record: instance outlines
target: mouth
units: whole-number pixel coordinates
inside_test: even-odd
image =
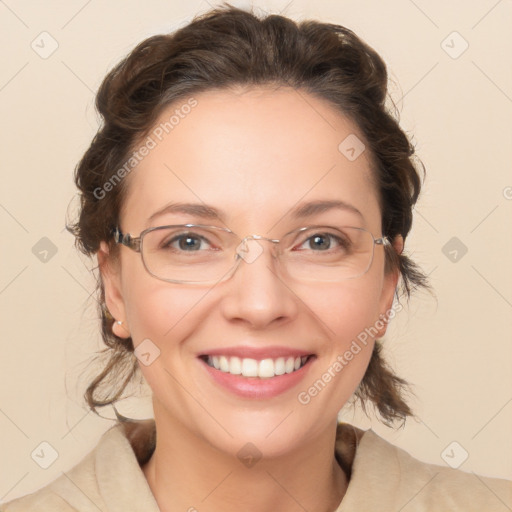
[[[296,389],[310,371],[317,355],[308,351],[288,346],[272,346],[236,345],[238,346],[212,348],[196,356],[205,372],[207,381],[217,387],[244,399],[264,400],[271,399]]]
[[[199,357],[210,367],[220,372],[246,378],[250,378],[269,379],[287,374],[291,374],[298,371],[306,365],[313,355],[301,356],[292,356],[272,358],[256,359],[225,355],[203,355]]]

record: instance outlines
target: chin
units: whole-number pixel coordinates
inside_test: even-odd
[[[224,436],[220,437],[214,435],[210,432],[205,433],[208,442],[214,446],[220,451],[238,458],[239,459],[246,455],[251,455],[267,459],[285,456],[296,451],[297,447],[303,444],[303,440],[306,433],[303,426],[293,425],[281,426],[275,429],[275,424],[272,426],[265,422],[257,422],[249,426],[231,425],[230,432],[234,437]]]
[[[202,435],[207,438],[208,442],[223,452],[238,456],[240,451],[253,449],[259,451],[265,459],[285,456],[294,452],[306,442],[322,432],[328,424],[336,424],[336,411],[332,415],[332,422],[327,422],[322,419],[312,422],[317,418],[314,412],[306,408],[294,406],[286,408],[281,406],[278,410],[236,411],[224,416],[217,416],[218,420],[230,434],[219,435],[219,429],[204,431],[204,426]]]

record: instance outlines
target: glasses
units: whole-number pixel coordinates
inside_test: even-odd
[[[273,246],[273,256],[278,262],[278,269],[290,278],[305,281],[321,281],[332,282],[356,278],[366,273],[372,264],[375,245],[391,245],[387,237],[376,238],[367,230],[355,227],[309,226],[300,228],[290,232],[278,240],[255,235],[248,236],[242,239],[228,228],[194,224],[183,224],[147,228],[137,237],[122,233],[117,226],[113,232],[115,241],[141,254],[144,267],[154,277],[167,282],[213,284],[231,277],[242,260],[252,264],[263,252],[262,241],[272,242]]]

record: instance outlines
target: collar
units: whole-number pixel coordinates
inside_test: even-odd
[[[105,433],[101,442],[107,449],[97,449],[95,462],[99,491],[109,511],[116,512],[124,512],[128,509],[149,512],[159,512],[158,506],[141,468],[150,458],[156,448],[156,427],[154,418],[145,420],[120,420]],[[346,494],[336,512],[352,511],[352,500],[358,500],[361,490],[357,490],[358,461],[364,451],[364,444],[378,437],[371,430],[365,431],[347,423],[339,423],[337,427],[335,446],[335,457],[347,476],[349,483]],[[350,483],[351,477],[356,480]],[[137,463],[139,471],[135,470]]]

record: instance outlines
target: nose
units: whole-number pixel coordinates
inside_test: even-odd
[[[274,254],[273,246],[268,239],[255,239],[255,237],[247,237],[240,245],[237,250],[240,260],[234,273],[226,283],[226,293],[222,303],[222,312],[226,319],[232,322],[244,323],[254,329],[259,329],[274,324],[283,324],[292,320],[297,314],[298,309],[297,298],[282,277],[278,267],[279,263]]]

